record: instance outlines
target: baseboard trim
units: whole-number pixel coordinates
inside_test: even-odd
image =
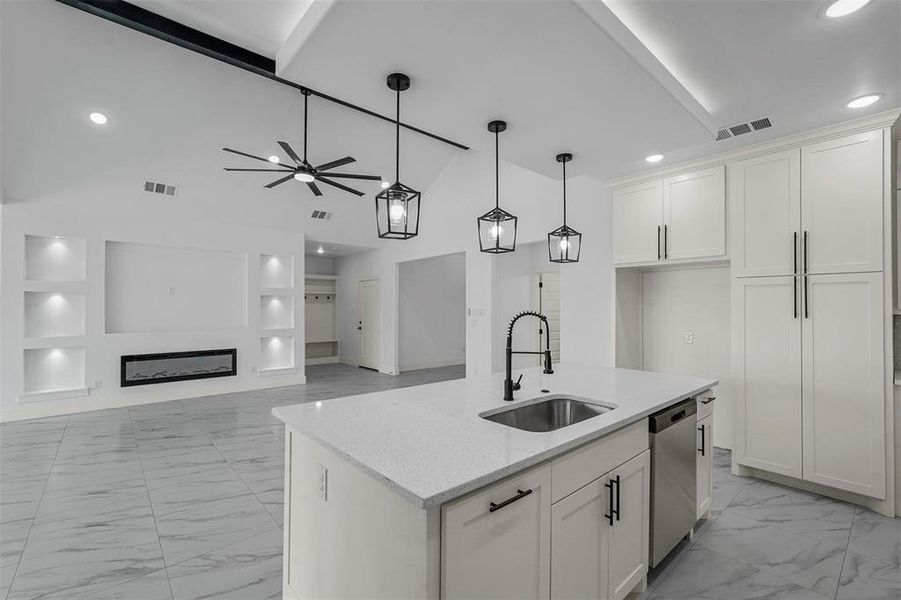
[[[408,371],[454,366],[461,365],[465,365],[465,357],[463,360],[459,359],[444,361],[436,361],[404,365],[400,365],[399,370],[402,373]]]

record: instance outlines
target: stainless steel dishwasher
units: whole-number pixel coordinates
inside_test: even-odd
[[[658,565],[680,541],[684,537],[690,533],[696,522],[697,500],[696,434],[697,414],[696,400],[692,398],[650,416],[649,422],[651,457],[651,470],[650,563],[652,567]]]

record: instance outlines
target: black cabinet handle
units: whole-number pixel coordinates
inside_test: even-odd
[[[608,497],[609,513],[602,516],[607,519],[610,526],[613,526],[614,522],[614,517],[618,520],[620,520],[620,496],[619,487],[620,477],[618,474],[615,479],[611,479],[606,483],[604,484],[608,491]],[[616,489],[614,492],[614,486]]]
[[[706,400],[702,400],[701,402],[706,405],[715,400],[716,400],[716,397],[708,397]]]
[[[531,494],[533,491],[531,488],[526,490],[517,489],[517,494],[499,503],[489,502],[489,512],[494,512],[511,504]]]
[[[808,269],[808,231],[805,230],[803,233],[803,273],[807,275]]]
[[[797,277],[793,275],[793,319],[798,319],[798,313],[797,290]]]
[[[660,260],[661,258],[661,226],[657,225],[657,259]]]
[[[697,429],[701,434],[701,446],[698,450],[702,456],[705,456],[706,446],[705,433],[706,425],[702,425]]]
[[[668,259],[668,225],[664,225],[663,234],[663,245],[664,259]]]
[[[804,318],[807,319],[809,318],[809,312],[808,299],[809,295],[808,276],[804,275]]]
[[[793,273],[797,275],[798,269],[798,233],[796,230],[793,234]]]

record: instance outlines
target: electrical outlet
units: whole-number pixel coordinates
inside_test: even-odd
[[[319,478],[318,485],[319,495],[323,502],[327,501],[327,479],[328,481],[327,471],[326,467],[320,464],[319,467]]]
[[[102,378],[98,378],[93,381],[92,387],[96,389],[98,389],[102,387]]]
[[[693,331],[684,331],[683,334],[683,342],[686,344],[693,344],[694,340],[693,333]]]

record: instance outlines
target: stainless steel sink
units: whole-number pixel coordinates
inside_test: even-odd
[[[513,407],[480,415],[485,419],[518,429],[533,432],[545,432],[554,431],[600,415],[610,411],[614,408],[566,396],[551,396]]]

